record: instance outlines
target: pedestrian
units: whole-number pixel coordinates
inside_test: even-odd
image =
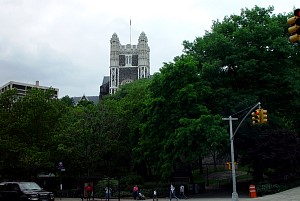
[[[181,185],[180,188],[180,199],[184,198],[187,199],[186,195],[185,197],[184,189],[184,185]]]
[[[136,200],[138,196],[138,192],[139,190],[137,185],[136,184],[133,188],[133,196],[134,200]]]
[[[154,188],[153,195],[153,201],[158,201],[157,193],[155,189]]]
[[[111,193],[112,189],[107,187],[105,189],[105,200],[107,200],[111,198]]]
[[[175,188],[171,183],[170,190],[170,201],[171,201],[173,197],[176,198],[177,201],[178,201],[178,197],[177,199],[175,192]]]
[[[87,193],[87,201],[88,199],[89,201],[92,196],[93,190],[93,186],[89,183],[85,188],[85,189]]]

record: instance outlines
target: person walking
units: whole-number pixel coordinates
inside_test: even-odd
[[[136,184],[133,188],[133,196],[134,200],[136,200],[138,196],[138,192],[139,190],[137,185]]]
[[[187,199],[186,195],[185,197],[184,189],[184,185],[181,185],[180,188],[180,199],[184,198]]]
[[[155,189],[154,188],[153,195],[153,201],[158,201],[157,193]]]
[[[170,190],[170,201],[171,201],[173,197],[176,198],[177,201],[178,201],[178,197],[177,199],[175,192],[175,188],[171,183]]]
[[[87,200],[90,200],[93,194],[93,187],[90,182],[85,188],[87,195]]]
[[[110,199],[111,197],[111,193],[112,189],[107,187],[105,189],[105,199],[106,201]]]

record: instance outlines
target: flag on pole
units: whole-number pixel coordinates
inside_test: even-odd
[[[131,16],[130,18],[130,46],[131,44]]]

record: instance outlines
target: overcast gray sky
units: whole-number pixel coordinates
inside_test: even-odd
[[[193,41],[196,37],[203,36],[205,30],[210,30],[213,21],[218,19],[222,21],[224,17],[233,14],[239,14],[242,8],[252,8],[256,5],[266,8],[270,5],[274,5],[275,13],[290,13],[294,7],[300,6],[300,2],[283,0],[157,0],[0,0],[0,87],[10,81],[24,82],[34,84],[38,79],[41,86],[51,86],[59,89],[59,97],[66,96],[99,95],[99,88],[105,75],[109,75],[110,38],[115,31],[119,37],[121,44],[125,45],[130,43],[130,18],[131,20],[131,43],[135,45],[142,30],[147,35],[150,48],[150,54],[151,74],[158,71],[164,62],[172,62],[174,57],[182,53],[182,42],[186,40]]]

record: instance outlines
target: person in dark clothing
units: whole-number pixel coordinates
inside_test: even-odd
[[[175,192],[175,188],[171,183],[170,192],[170,201],[171,201],[173,197],[176,198],[177,201],[178,201],[178,197],[177,199]]]
[[[184,185],[181,185],[180,188],[180,198],[179,196],[180,199],[184,198],[187,199],[186,195],[185,197],[184,189]]]

